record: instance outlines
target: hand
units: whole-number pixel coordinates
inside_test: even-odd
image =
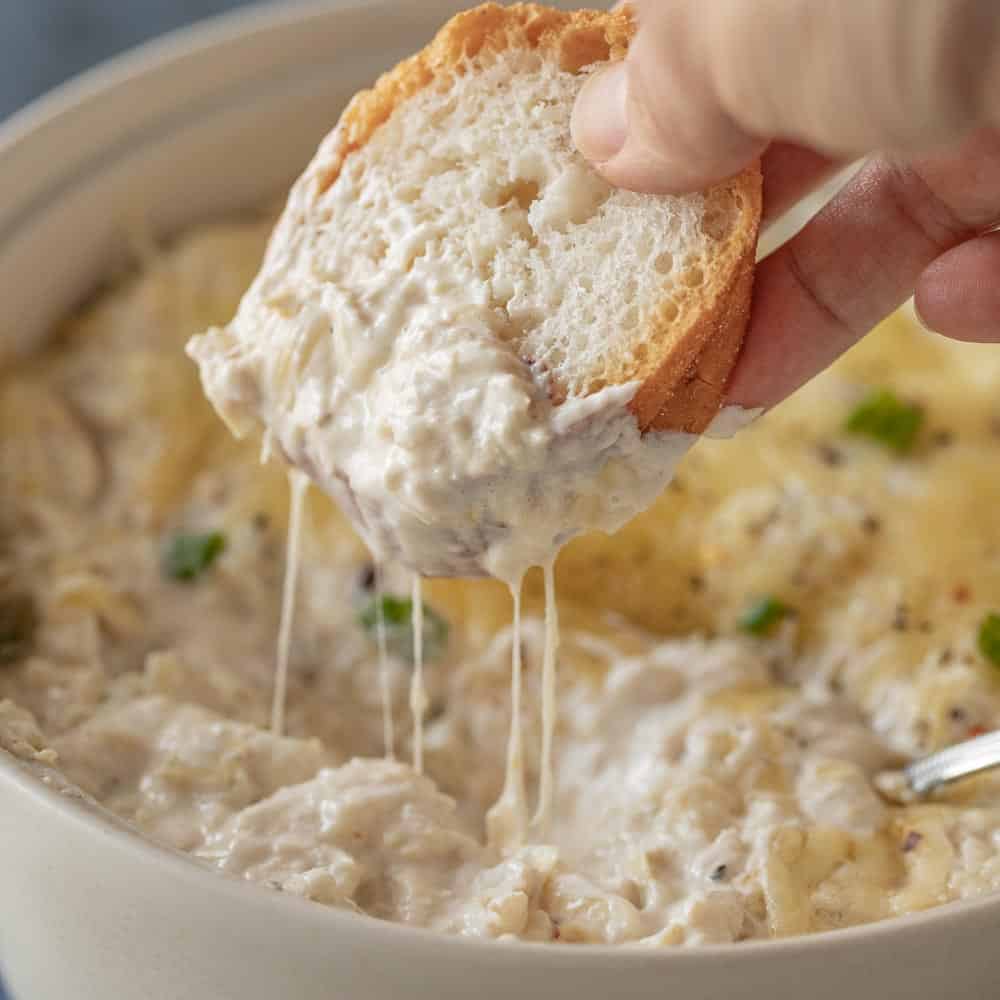
[[[772,406],[813,377],[913,294],[925,326],[960,340],[1000,341],[1000,234],[989,232],[1000,223],[1000,3],[989,0],[638,0],[639,31],[626,61],[603,71],[585,85],[573,118],[576,144],[611,183],[636,190],[669,193],[698,189],[732,175],[763,153],[766,220],[775,218],[838,169],[860,155],[873,154],[859,173],[803,231],[759,266],[750,331],[729,391],[730,401],[747,406]]]

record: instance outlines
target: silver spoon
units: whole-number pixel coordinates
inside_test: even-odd
[[[1000,766],[1000,731],[995,731],[954,745],[911,763],[900,771],[883,773],[876,782],[878,788],[887,797],[897,802],[925,798],[938,789],[962,779]]]
[[[911,789],[918,796],[925,796],[942,786],[995,767],[1000,766],[1000,731],[995,731],[952,746],[910,764],[903,770]]]

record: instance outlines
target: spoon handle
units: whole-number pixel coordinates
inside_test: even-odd
[[[913,792],[920,796],[926,795],[939,787],[969,776],[1000,766],[1000,731],[995,731],[955,745],[909,764],[903,771]]]

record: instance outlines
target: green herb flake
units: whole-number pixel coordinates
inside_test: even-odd
[[[925,413],[919,405],[902,401],[890,390],[882,389],[873,392],[855,408],[848,418],[845,427],[848,432],[875,440],[899,455],[904,455],[911,451],[925,421]]]
[[[766,597],[755,602],[746,609],[739,620],[740,629],[749,634],[759,637],[764,637],[768,635],[791,613],[791,609],[781,601],[773,597]]]
[[[204,534],[182,534],[174,536],[166,545],[163,556],[163,571],[168,578],[182,582],[190,582],[195,580],[210,567],[225,550],[227,542],[225,536],[220,531]]]
[[[991,613],[983,620],[978,633],[978,647],[983,656],[994,665],[1000,667],[1000,613]]]
[[[29,650],[39,623],[37,609],[33,599],[29,594],[0,595],[0,664],[12,663],[24,657]]]
[[[384,623],[387,648],[391,654],[410,663],[414,663],[413,624],[413,603],[411,599],[387,594],[373,599],[359,612],[358,620],[374,643],[377,639],[380,612]],[[423,611],[423,648],[425,661],[432,661],[442,654],[447,644],[449,625],[438,613],[425,604]]]

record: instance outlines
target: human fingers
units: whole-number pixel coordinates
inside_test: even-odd
[[[915,302],[918,314],[925,325],[932,330],[957,340],[973,342],[1000,342],[1000,233],[991,233],[962,244],[939,257],[922,274],[917,284]]]
[[[578,146],[612,184],[638,190],[673,194],[702,187],[739,172],[775,137],[809,147],[836,158],[853,157],[877,150],[922,151],[956,141],[979,125],[1000,123],[1000,7],[995,0],[871,0],[843,3],[815,0],[637,0],[639,30],[625,62],[606,68],[583,87],[573,118],[573,135]]]
[[[765,224],[773,221],[845,166],[844,162],[827,157],[801,146],[778,142],[769,147],[762,158],[763,190],[763,215]]]
[[[877,156],[793,239],[758,266],[750,329],[728,393],[731,401],[748,407],[773,406],[821,371],[909,297],[922,274],[941,256],[990,229],[1000,220],[1000,130],[982,130],[948,154],[903,160]]]

